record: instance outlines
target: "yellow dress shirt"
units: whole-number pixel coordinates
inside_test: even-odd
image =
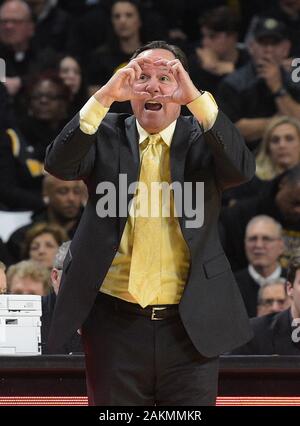
[[[162,217],[162,233],[161,237],[162,241],[161,276],[161,291],[151,304],[155,305],[160,304],[178,304],[181,298],[187,278],[190,262],[190,255],[188,247],[183,237],[177,217],[173,215],[170,217]],[[100,289],[101,292],[114,296],[129,302],[136,303],[136,301],[128,291],[128,287],[131,259],[133,236],[134,216],[129,214],[118,250],[109,269]],[[201,123],[205,130],[210,129],[214,123],[217,115],[218,109],[213,98],[209,93],[205,92],[187,106],[195,116]],[[80,129],[85,133],[92,134],[96,132],[108,109],[103,107],[93,96],[85,105],[80,112]],[[170,148],[176,124],[176,120],[166,128],[162,130],[159,134],[166,144],[168,148],[164,157],[165,166],[163,168],[165,171],[164,181],[171,183],[170,168]],[[139,135],[140,158],[142,155],[144,147],[143,141],[148,138],[149,134],[140,125],[137,120],[136,122]]]

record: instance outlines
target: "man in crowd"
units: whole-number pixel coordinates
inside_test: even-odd
[[[284,273],[279,263],[279,258],[283,252],[284,248],[281,225],[272,218],[268,216],[257,216],[250,220],[246,228],[245,241],[245,248],[247,259],[249,263],[247,267],[237,272],[235,276],[248,313],[249,317],[253,317],[257,315],[257,302],[258,292],[261,286],[266,282],[272,279],[279,279]]]
[[[289,115],[300,119],[300,88],[299,83],[292,81],[292,72],[284,70],[283,63],[289,56],[291,44],[284,24],[272,18],[262,18],[257,21],[253,30],[252,38],[249,42],[249,49],[252,60],[246,65],[228,76],[221,82],[218,93],[220,106],[236,125],[250,146],[255,148],[262,137],[266,127],[272,117],[277,114]]]
[[[251,319],[251,324],[254,334],[254,338],[247,344],[233,351],[232,354],[239,355],[300,355],[300,259],[299,252],[296,252],[291,259],[288,267],[286,289],[287,287],[287,293],[291,300],[291,307],[283,311],[266,315],[256,318]]]

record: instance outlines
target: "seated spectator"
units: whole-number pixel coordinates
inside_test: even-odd
[[[7,280],[5,272],[6,271],[6,267],[4,263],[0,261],[0,295],[2,294],[6,294],[7,292]]]
[[[69,89],[54,71],[48,71],[33,77],[26,87],[26,95],[24,109],[24,114],[19,114],[18,125],[21,132],[31,146],[37,158],[42,162],[44,161],[45,153],[47,145],[55,138],[67,122],[71,96]]]
[[[65,52],[69,36],[71,22],[71,16],[65,11],[60,8],[57,3],[57,0],[26,0],[30,7],[35,25],[35,29],[34,40],[39,48],[44,48],[50,45],[58,52]]]
[[[29,210],[38,211],[44,207],[44,203],[42,197],[42,182],[44,174],[43,162],[39,150],[35,150],[33,145],[29,144],[20,131],[16,129],[9,128],[4,131],[0,131],[0,137],[1,141],[0,146],[0,210]]]
[[[274,313],[251,319],[251,323],[254,333],[254,338],[247,344],[233,351],[232,354],[237,355],[300,355],[300,340],[299,336],[300,330],[299,324],[300,312],[300,257],[298,252],[291,259],[288,266],[287,279],[287,293],[291,300],[291,307],[280,312]]]
[[[35,46],[33,39],[35,31],[31,11],[27,3],[21,0],[11,0],[3,3],[0,7],[0,57],[4,59],[6,63],[6,67],[7,77],[5,83],[6,88],[11,96],[17,95],[27,79],[32,73],[36,73],[51,67],[55,62],[57,55],[53,49],[48,47],[42,50]]]
[[[81,66],[79,62],[73,56],[67,55],[62,57],[60,61],[59,60],[58,71],[59,77],[63,80],[64,84],[69,88],[71,96],[70,102],[70,106],[68,112],[68,116],[72,118],[82,107],[86,102],[88,97],[86,84],[83,79]]]
[[[226,77],[220,82],[218,94],[220,109],[227,114],[236,125],[248,143],[253,149],[257,147],[271,118],[275,115],[288,115],[300,119],[300,86],[292,80],[292,73],[285,70],[283,66],[284,61],[289,56],[291,44],[284,24],[272,19],[265,18],[257,21],[249,45],[251,61],[243,67]]]
[[[283,231],[283,237],[285,245],[284,252],[280,260],[282,267],[286,267],[287,263],[292,251],[300,246],[300,164],[288,170],[266,184],[263,191],[257,197],[236,203],[233,207],[225,207],[221,213],[220,220],[220,235],[223,246],[234,271],[245,268],[247,264],[244,247],[244,237],[247,224],[254,216],[261,215],[267,215],[272,217],[281,224]]]
[[[264,137],[256,158],[257,169],[256,170],[256,175],[261,179],[265,179],[270,180],[286,170],[300,164],[300,121],[291,117],[283,116],[274,118],[270,123],[265,132]]]
[[[272,218],[268,216],[261,215],[255,217],[249,221],[246,228],[245,241],[245,252],[249,263],[247,267],[237,272],[235,276],[237,282],[249,317],[253,317],[257,315],[257,307],[258,293],[261,286],[272,279],[277,279],[285,274],[279,263],[279,258],[283,252],[284,246],[282,235],[282,228],[280,224]]]
[[[21,248],[26,231],[34,224],[42,222],[57,224],[63,228],[67,232],[69,239],[72,239],[79,222],[82,213],[85,196],[85,184],[81,181],[65,181],[58,179],[51,175],[47,174],[44,179],[43,184],[43,196],[46,207],[32,216],[32,224],[24,226],[16,230],[11,236],[7,244],[7,248],[16,261],[21,260]]]
[[[41,331],[42,349],[42,353],[46,353],[47,351],[46,347],[48,334],[50,327],[54,309],[56,300],[56,296],[59,290],[63,267],[63,264],[68,252],[70,245],[70,241],[67,241],[60,246],[55,258],[52,271],[51,272],[51,280],[54,291],[50,293],[46,296],[42,297],[42,326]],[[83,350],[80,335],[76,332],[62,348],[61,353],[67,354],[74,353],[83,353]]]
[[[215,93],[222,78],[244,65],[249,61],[249,55],[246,49],[237,45],[240,27],[240,22],[238,16],[228,7],[224,6],[206,12],[200,19],[200,28],[202,35],[202,44],[195,48],[195,52],[189,57],[189,65],[191,77],[196,86],[200,89],[209,91]]]
[[[8,294],[25,294],[38,295],[42,296],[48,294],[51,288],[50,285],[50,274],[48,269],[40,264],[32,260],[26,260],[18,263],[9,267],[7,272]]]
[[[277,278],[266,282],[261,286],[258,293],[257,316],[261,316],[266,315],[272,313],[280,312],[286,309],[290,306],[290,299],[287,294],[286,289],[286,279],[282,278]]]
[[[65,230],[61,227],[55,224],[38,223],[28,229],[25,235],[23,257],[25,259],[30,259],[35,261],[45,267],[51,270],[53,266],[54,259],[59,247],[62,243],[68,239]]]

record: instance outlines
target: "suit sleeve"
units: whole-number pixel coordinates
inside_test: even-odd
[[[253,155],[246,146],[243,138],[238,130],[226,116],[223,112],[219,110],[216,120],[210,130],[204,133],[203,137],[210,148],[214,158],[215,173],[219,186],[223,190],[236,186],[249,180],[254,176],[255,170],[255,159]]]
[[[80,117],[78,113],[63,129],[53,142],[47,147],[45,161],[45,170],[55,176],[63,180],[74,180],[86,178],[91,172],[93,168],[95,159],[95,149],[96,133],[90,135],[83,132],[80,128]]]

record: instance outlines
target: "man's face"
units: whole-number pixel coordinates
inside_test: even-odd
[[[296,315],[297,318],[300,318],[300,270],[297,270],[296,273],[295,279],[293,284],[289,283],[288,282],[287,288],[287,292],[289,296],[290,296],[292,300],[291,305],[292,303],[292,309]]]
[[[289,182],[282,182],[277,193],[275,197],[275,201],[277,206],[285,220],[290,223],[295,224],[299,223],[300,217],[300,182],[295,183]]]
[[[176,80],[172,74],[162,66],[155,66],[151,64],[143,65],[143,72],[138,80],[133,83],[133,90],[149,93],[149,98],[145,100],[132,100],[131,104],[133,112],[139,123],[148,133],[157,133],[170,125],[173,121],[177,119],[180,113],[180,105],[175,103],[151,104],[152,97],[159,95],[171,95],[178,86]],[[174,60],[175,58],[172,52],[164,49],[154,49],[142,52],[138,57],[144,56],[155,61],[160,58],[167,60]]]
[[[210,49],[219,57],[221,57],[229,51],[235,46],[236,42],[236,37],[223,31],[214,31],[206,27],[201,27],[202,39],[202,47]]]
[[[275,266],[279,257],[282,253],[284,248],[283,242],[279,235],[277,226],[270,221],[258,221],[248,227],[245,239],[245,244],[246,254],[249,262],[254,268],[258,268]]]
[[[3,44],[14,47],[24,43],[28,43],[32,36],[34,31],[33,23],[28,15],[28,11],[24,7],[24,6],[13,1],[12,2],[8,2],[3,5],[0,11],[0,40]]]
[[[55,178],[51,178],[51,181],[46,189],[43,194],[49,197],[49,207],[57,214],[63,219],[68,220],[76,219],[79,215],[82,204],[84,192],[83,189],[83,183],[79,181],[63,181]]]
[[[258,307],[257,315],[259,316],[266,315],[272,313],[279,312],[289,307],[290,301],[286,294],[285,289],[285,284],[280,283],[276,284],[267,286],[263,291],[261,297]]]
[[[281,64],[283,60],[287,58],[289,54],[290,48],[290,42],[287,40],[279,41],[279,42],[269,38],[258,40],[254,40],[250,43],[249,50],[253,60],[257,67],[260,65],[261,61],[270,59],[278,64]]]

